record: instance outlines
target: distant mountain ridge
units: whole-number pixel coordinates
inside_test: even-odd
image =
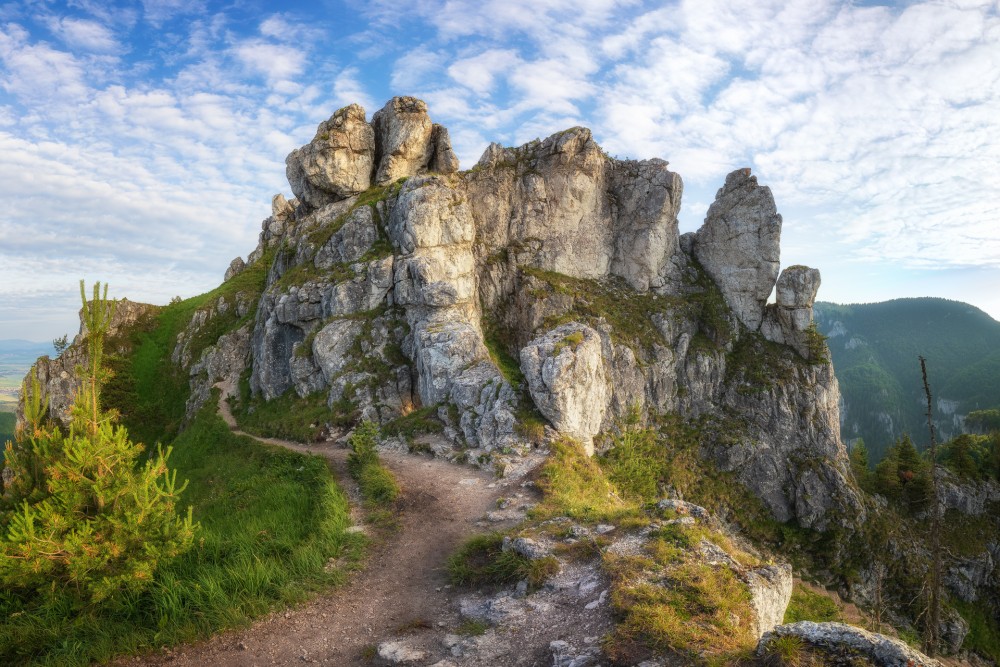
[[[862,437],[875,459],[880,458],[888,446],[903,433],[909,433],[919,445],[927,445],[926,412],[918,355],[926,358],[934,406],[934,421],[943,439],[962,432],[965,415],[970,411],[1000,406],[1000,323],[978,308],[963,302],[928,297],[897,299],[881,303],[841,305],[818,301],[814,310],[817,327],[827,338],[842,395],[841,423],[843,440],[850,442]]]

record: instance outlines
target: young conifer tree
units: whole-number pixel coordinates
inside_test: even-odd
[[[101,408],[101,386],[108,376],[103,366],[103,346],[115,309],[115,301],[107,301],[107,285],[102,296],[98,282],[89,303],[81,280],[81,293],[87,350],[87,366],[76,368],[80,385],[72,406],[72,420],[66,433],[45,420],[47,406],[36,377],[23,385],[25,415],[15,443],[6,445],[6,462],[13,474],[0,507],[0,587],[27,595],[50,597],[68,594],[84,604],[103,602],[124,591],[139,591],[151,584],[156,568],[190,548],[196,529],[189,507],[185,517],[178,517],[175,507],[184,485],[179,486],[167,465],[170,450],[159,449],[140,464],[141,445],[131,441],[125,428],[117,424],[116,415]]]

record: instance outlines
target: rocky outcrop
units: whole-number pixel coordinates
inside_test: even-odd
[[[694,255],[719,287],[728,304],[740,321],[751,331],[757,331],[762,323],[765,304],[775,284],[779,268],[781,217],[778,213],[769,187],[759,185],[748,169],[739,169],[729,174],[709,210],[704,224],[695,235],[693,249]]]
[[[506,250],[515,252],[520,263],[574,277],[594,279],[621,276],[636,290],[675,289],[680,264],[677,221],[683,187],[679,176],[669,171],[664,160],[620,161],[607,158],[586,128],[574,128],[518,148],[504,148],[494,143],[488,148],[466,181],[477,230],[477,257],[481,262]],[[506,296],[486,289],[482,296],[487,307]]]
[[[818,270],[803,266],[794,266],[784,269],[778,279],[776,287],[776,303],[766,307],[761,332],[768,340],[793,347],[803,358],[811,360],[816,356],[815,341],[818,335],[810,328],[813,324],[813,307],[820,284],[820,275]]]
[[[941,667],[941,663],[909,647],[902,641],[840,623],[818,623],[806,621],[779,626],[762,637],[758,645],[757,654],[761,656],[766,655],[773,641],[781,637],[796,637],[828,654],[831,664],[840,664],[839,660],[847,662],[853,656],[862,656],[870,661],[877,667]]]
[[[71,420],[71,409],[74,398],[79,386],[76,369],[89,363],[85,341],[87,330],[80,311],[81,322],[80,331],[69,346],[56,359],[45,356],[39,358],[29,372],[27,377],[37,377],[43,395],[48,402],[50,415],[59,425],[68,426]],[[141,321],[155,313],[159,308],[153,305],[135,302],[123,298],[117,301],[113,317],[109,325],[106,339],[111,346],[124,349],[127,345],[125,338]],[[18,407],[18,421],[23,414],[23,396]]]
[[[558,431],[579,440],[589,454],[594,452],[593,439],[601,430],[609,394],[602,355],[602,344],[600,336],[588,326],[577,323],[571,323],[555,328],[532,341],[520,351],[520,364],[532,399],[539,410]]]
[[[446,129],[431,122],[424,101],[411,97],[395,97],[371,117],[376,139],[378,168],[374,178],[375,184],[384,185],[394,182],[400,178],[431,172],[443,174],[455,173],[460,165],[450,145],[450,138]]]
[[[446,426],[444,434],[467,459],[489,461],[489,453],[525,451],[530,445],[519,430],[517,415],[533,405],[558,434],[580,440],[591,452],[596,434],[609,431],[636,406],[643,413],[679,412],[690,417],[716,413],[723,405],[748,427],[740,444],[705,452],[761,496],[779,519],[797,518],[804,527],[825,528],[834,508],[860,509],[846,476],[846,456],[837,431],[837,387],[828,362],[802,357],[816,343],[806,338],[819,273],[799,266],[786,270],[779,282],[778,300],[766,319],[764,304],[777,279],[780,220],[769,190],[743,169],[729,174],[699,233],[680,240],[676,223],[684,185],[664,160],[617,160],[606,156],[585,128],[573,128],[514,149],[492,144],[472,170],[459,175],[446,130],[432,124],[423,101],[394,97],[364,125],[361,107],[345,107],[318,128],[314,141],[289,155],[289,177],[296,203],[276,196],[249,265],[263,256],[273,257],[251,335],[251,390],[268,401],[292,389],[301,396],[326,391],[331,408],[349,401],[357,411],[385,422],[398,417],[406,405],[436,407]],[[784,348],[775,381],[761,391],[747,389],[759,374],[746,370],[737,353],[757,331]],[[496,354],[508,354],[521,369],[499,369]],[[374,364],[357,358],[375,349]],[[523,387],[511,383],[523,373]]]
[[[310,143],[292,152],[286,159],[286,175],[292,191],[299,200],[317,208],[332,202],[357,194],[369,188],[375,164],[375,134],[372,127],[366,122],[365,110],[356,103],[339,110],[328,120],[320,123],[313,139]]]

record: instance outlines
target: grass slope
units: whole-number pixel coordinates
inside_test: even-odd
[[[905,432],[921,447],[927,442],[925,407],[918,355],[926,357],[933,398],[957,403],[956,412],[963,415],[973,410],[992,408],[1000,404],[1000,323],[969,304],[934,298],[896,299],[876,304],[842,305],[821,302],[816,304],[815,313],[819,330],[826,335],[846,408],[843,432],[845,439],[863,438],[869,449],[873,462],[880,460],[891,443]],[[955,435],[951,414],[939,411],[934,418],[947,435]]]
[[[195,518],[201,525],[195,548],[157,573],[155,583],[146,591],[100,608],[72,609],[60,598],[51,603],[26,602],[0,591],[0,664],[82,665],[105,660],[124,652],[141,652],[210,635],[222,629],[242,625],[278,605],[299,601],[342,580],[344,572],[326,567],[333,558],[350,565],[359,561],[365,538],[346,531],[350,524],[347,501],[324,460],[266,446],[231,433],[210,404],[181,432],[188,381],[168,360],[175,339],[197,309],[238,291],[258,292],[263,286],[263,269],[251,269],[213,292],[166,307],[139,327],[127,340],[114,343],[129,351],[112,359],[115,376],[104,394],[108,403],[119,410],[134,439],[147,443],[166,442],[173,447],[170,464],[180,480],[190,480],[181,503],[193,505]]]

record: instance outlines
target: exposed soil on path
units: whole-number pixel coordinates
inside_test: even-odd
[[[227,632],[198,644],[122,661],[122,665],[151,665],[237,667],[264,665],[318,664],[344,666],[369,665],[375,644],[390,637],[457,627],[456,592],[448,585],[445,560],[468,536],[488,529],[478,524],[512,482],[497,480],[481,470],[419,455],[381,454],[382,461],[393,473],[402,488],[402,509],[398,529],[372,548],[361,571],[354,574],[346,585],[301,606],[276,612],[245,629]],[[267,438],[255,438],[262,442],[325,457],[350,492],[346,470],[347,448],[333,444],[310,445]],[[220,414],[238,434],[235,423],[224,400],[220,402]],[[354,513],[356,523],[362,515]]]

